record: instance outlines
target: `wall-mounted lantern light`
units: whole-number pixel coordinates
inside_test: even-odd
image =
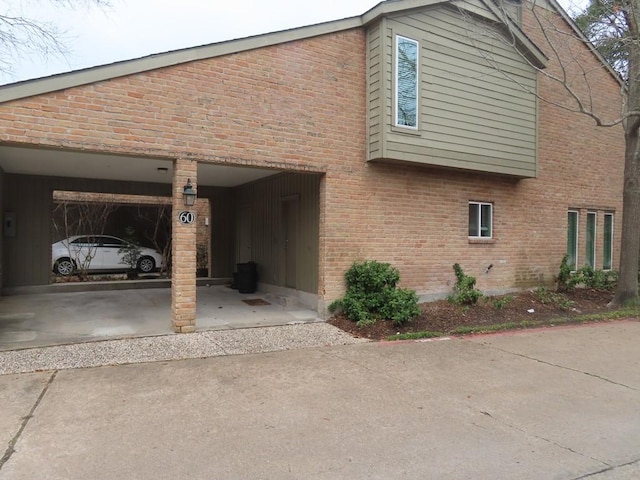
[[[193,188],[192,182],[188,178],[187,184],[183,188],[183,197],[185,206],[192,206],[195,204],[196,196],[196,192]]]

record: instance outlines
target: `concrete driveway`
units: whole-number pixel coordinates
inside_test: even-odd
[[[426,342],[375,343],[294,350],[283,352],[0,376],[0,440],[8,448],[0,464],[0,479],[366,479],[640,479],[640,322],[623,322]]]
[[[0,351],[34,347],[119,338],[171,334],[171,288],[143,288],[123,290],[65,291],[65,287],[74,285],[51,285],[47,291],[60,290],[55,293],[43,293],[0,297]],[[279,299],[262,293],[242,294],[223,285],[197,286],[197,320],[196,325],[198,330],[218,330],[291,324],[289,323],[319,321],[316,312],[294,304],[279,303]],[[246,304],[247,300],[260,300],[252,305]],[[148,280],[140,285],[149,284]]]

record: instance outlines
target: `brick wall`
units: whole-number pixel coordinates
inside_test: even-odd
[[[180,222],[177,214],[172,216],[172,305],[172,320],[173,328],[176,333],[189,333],[195,331],[196,311],[196,252],[197,224]],[[193,187],[197,190],[197,161],[178,158],[175,163],[173,182],[174,187],[173,198],[173,212],[196,212],[197,206],[186,207],[183,203],[182,193],[183,187],[190,179],[193,183]]]
[[[321,186],[319,296],[330,302],[344,291],[343,273],[354,260],[373,259],[390,262],[401,270],[402,284],[428,296],[449,292],[454,279],[452,264],[458,261],[468,273],[477,276],[480,289],[496,290],[550,283],[566,247],[566,212],[569,207],[616,211],[614,265],[618,260],[619,229],[621,210],[623,144],[620,129],[600,129],[588,118],[539,103],[539,178],[526,180],[415,167],[368,164],[366,160],[366,124],[365,32],[357,29],[143,73],[0,105],[0,141],[111,152],[326,173]],[[471,244],[467,237],[469,200],[494,202],[494,240]],[[619,106],[616,82],[599,69],[602,84],[596,103],[604,108]],[[567,95],[541,77],[540,93],[562,99]],[[581,233],[586,217],[581,215]]]
[[[112,152],[133,153],[173,158],[187,158],[233,164],[296,168],[302,170],[322,171],[325,165],[347,156],[361,155],[364,90],[364,33],[354,29],[347,32],[185,64],[3,104],[0,124],[2,141]],[[336,152],[336,147],[344,147],[345,151]]]

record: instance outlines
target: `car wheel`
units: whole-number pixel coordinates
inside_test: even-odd
[[[64,276],[68,276],[74,273],[75,268],[75,264],[71,259],[67,258],[63,258],[56,261],[54,265],[54,272],[60,275]]]
[[[148,273],[152,272],[155,268],[155,260],[151,257],[143,257],[138,260],[137,268],[139,272],[144,273]]]

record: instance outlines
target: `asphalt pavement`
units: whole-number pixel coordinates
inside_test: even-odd
[[[295,349],[278,352],[39,372],[0,376],[0,440],[5,450],[0,463],[0,479],[352,479],[640,479],[640,322],[618,322],[435,341],[375,343]]]

